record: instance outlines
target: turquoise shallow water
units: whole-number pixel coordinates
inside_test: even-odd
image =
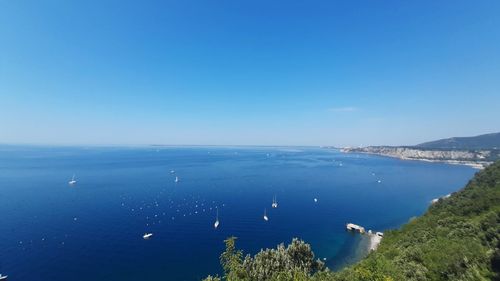
[[[332,149],[289,147],[164,147],[110,148],[38,147],[0,146],[0,273],[9,275],[14,280],[101,280],[198,280],[210,273],[219,273],[218,257],[223,249],[223,239],[233,235],[239,237],[238,246],[248,253],[299,237],[310,243],[318,257],[325,258],[329,268],[337,269],[357,259],[359,255],[356,250],[361,237],[344,231],[346,222],[353,222],[378,231],[397,227],[425,211],[431,199],[453,192],[464,186],[476,171],[469,167],[401,160],[369,155],[344,154]],[[216,231],[213,226],[216,206],[219,210],[220,226]],[[67,184],[74,172],[78,182],[73,187]],[[277,209],[270,208],[274,194],[280,204]],[[148,242],[141,238],[146,231],[155,234]],[[176,184],[170,170],[174,170],[180,181]],[[270,221],[262,220],[265,207]]]

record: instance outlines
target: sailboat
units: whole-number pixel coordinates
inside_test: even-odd
[[[71,180],[69,182],[70,185],[76,184],[77,181],[75,179],[75,174],[73,174],[73,176]]]
[[[217,229],[219,225],[218,214],[218,208],[215,210],[217,211],[216,216],[216,220],[214,224],[214,228]]]
[[[276,196],[273,197],[272,208],[277,208],[278,206],[277,199],[276,201]]]
[[[265,208],[264,213],[263,219],[266,221],[268,221],[268,218],[266,214],[266,210]]]
[[[177,183],[180,181],[179,177],[177,176],[176,175],[174,182]]]

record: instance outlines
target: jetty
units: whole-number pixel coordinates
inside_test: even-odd
[[[350,231],[356,231],[362,234],[365,233],[365,229],[364,227],[351,223],[349,223],[346,225],[346,229]]]

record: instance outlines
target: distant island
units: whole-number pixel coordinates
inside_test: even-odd
[[[478,168],[484,168],[500,158],[500,133],[495,133],[469,137],[456,137],[427,142],[413,146],[387,146],[347,147],[340,150],[347,153],[367,153],[399,158],[409,160],[417,160],[435,162],[444,162],[452,164],[460,164],[469,165]]]

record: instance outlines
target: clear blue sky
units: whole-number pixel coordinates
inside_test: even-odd
[[[134,1],[0,0],[0,143],[81,144],[190,144],[324,145],[414,144],[443,137],[472,135],[500,131],[500,1],[435,1],[272,1],[266,0],[236,1]]]

